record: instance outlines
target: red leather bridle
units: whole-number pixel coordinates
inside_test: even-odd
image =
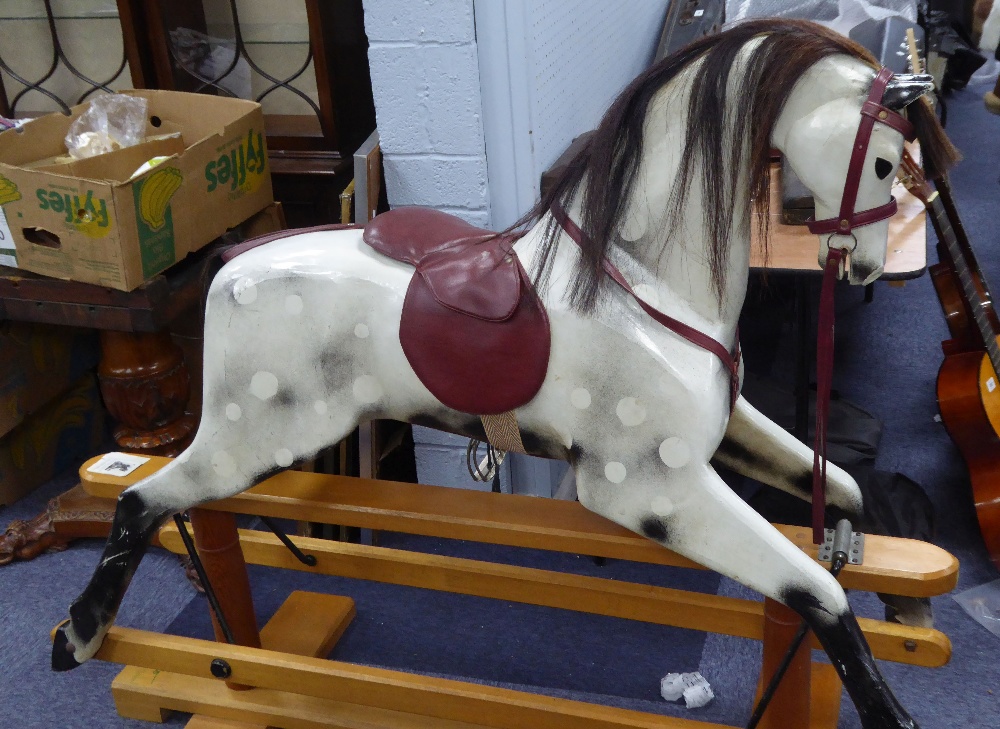
[[[839,216],[819,221],[811,220],[807,222],[808,229],[815,234],[852,235],[853,229],[889,218],[897,212],[897,202],[893,196],[886,204],[860,212],[853,211],[874,123],[880,122],[898,131],[910,142],[915,138],[914,126],[906,119],[881,103],[893,72],[883,67],[875,77],[867,99],[861,109],[861,119],[852,151]],[[812,497],[812,523],[814,543],[822,544],[824,540],[824,524],[826,481],[827,427],[831,387],[834,336],[833,287],[846,250],[828,244],[828,254],[824,272],[817,326],[817,352],[816,363],[817,385]]]
[[[916,137],[912,123],[895,111],[882,105],[882,101],[887,87],[894,74],[884,66],[875,77],[868,96],[861,109],[861,119],[853,147],[840,208],[839,216],[822,220],[809,220],[806,225],[813,234],[827,234],[850,235],[853,229],[889,218],[897,212],[897,203],[893,196],[886,204],[860,212],[854,212],[858,191],[873,127],[876,121],[897,130],[910,142]]]
[[[807,221],[808,228],[813,234],[851,235],[853,229],[889,218],[897,212],[897,201],[891,196],[886,204],[858,213],[854,209],[872,131],[876,122],[882,123],[898,131],[910,142],[916,137],[913,125],[899,113],[881,104],[893,72],[883,67],[875,77],[868,96],[861,109],[861,119],[853,147],[838,218]],[[846,249],[831,246],[825,268],[818,327],[817,372],[816,438],[814,444],[813,497],[813,522],[814,542],[822,544],[825,504],[826,466],[826,425],[832,377],[833,328],[833,286]],[[715,354],[730,372],[730,409],[734,408],[739,392],[739,371],[740,355],[738,337],[734,353],[715,340],[649,306],[638,297],[618,270],[604,257],[601,262],[604,272],[630,294],[653,319],[697,345]],[[566,212],[559,201],[554,201],[550,209],[555,219],[572,240],[583,247],[585,234]]]

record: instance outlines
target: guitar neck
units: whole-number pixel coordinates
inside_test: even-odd
[[[965,301],[968,305],[995,373],[1000,377],[1000,347],[997,343],[997,336],[990,319],[992,304],[988,294],[988,289],[958,216],[946,180],[938,186],[938,194],[926,204],[932,224],[958,278]],[[977,278],[980,286],[976,284]]]

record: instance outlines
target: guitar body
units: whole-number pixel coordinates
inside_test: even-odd
[[[968,469],[981,532],[994,565],[1000,570],[1000,386],[989,358],[983,350],[961,352],[946,356],[938,374],[937,393],[941,417],[949,434],[961,453]]]
[[[946,177],[938,180],[936,193],[923,178],[918,165],[904,152],[904,185],[924,202],[938,238],[939,263],[929,269],[952,339],[942,342],[945,358],[938,375],[937,392],[940,413],[946,429],[962,455],[968,469],[980,530],[993,563],[1000,570],[1000,374],[1000,324],[984,277],[960,220]]]

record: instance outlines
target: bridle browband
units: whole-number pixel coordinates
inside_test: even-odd
[[[882,102],[887,87],[894,74],[891,70],[883,67],[875,77],[868,96],[861,109],[861,119],[854,143],[842,198],[839,216],[818,221],[810,219],[807,223],[809,231],[814,234],[850,235],[853,229],[887,219],[897,212],[897,202],[893,196],[886,204],[860,212],[854,212],[858,191],[873,127],[877,121],[898,131],[910,142],[915,138],[915,131],[911,122],[895,111],[884,106]]]

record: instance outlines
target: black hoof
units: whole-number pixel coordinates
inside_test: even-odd
[[[72,652],[73,647],[69,642],[65,633],[65,623],[57,629],[54,637],[51,661],[52,670],[59,672],[67,671],[75,668],[81,665],[74,657]]]

